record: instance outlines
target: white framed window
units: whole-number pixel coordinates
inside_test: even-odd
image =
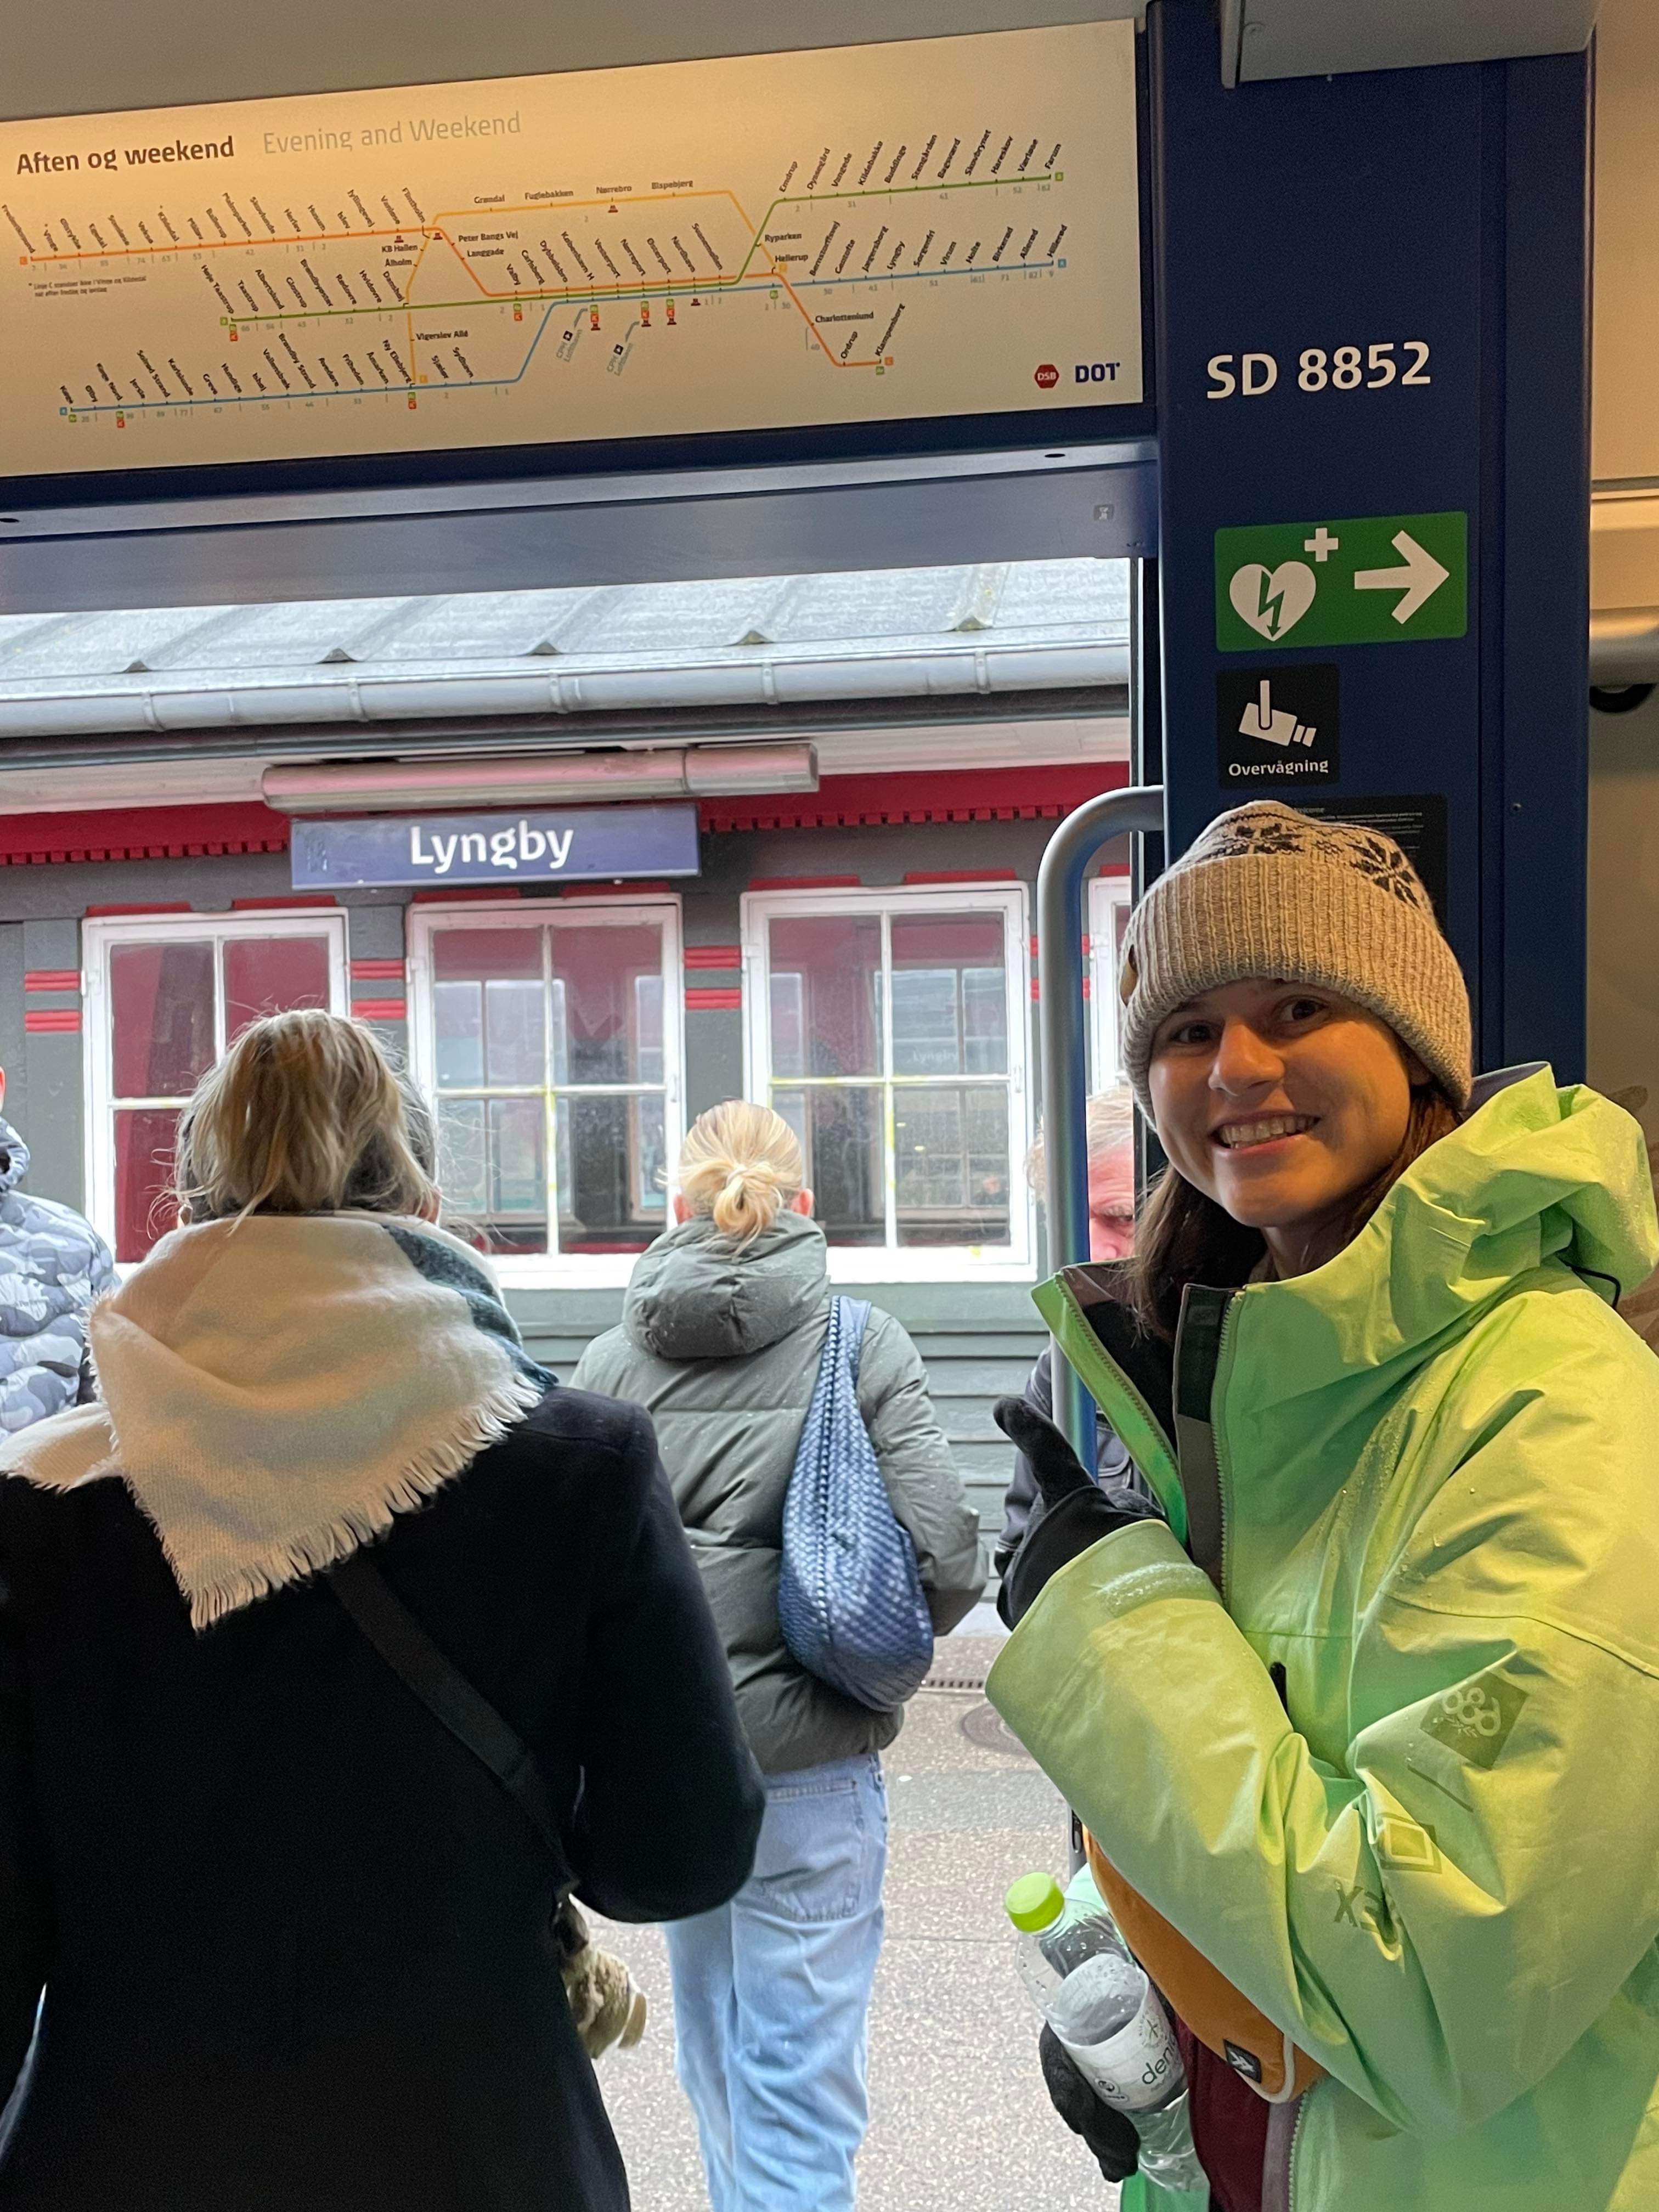
[[[1124,938],[1132,903],[1128,874],[1100,874],[1091,878],[1088,888],[1089,941],[1091,1091],[1102,1090],[1123,1078],[1119,984]]]
[[[831,1277],[840,1281],[1026,1279],[1032,1265],[1032,1212],[1022,1166],[1030,1141],[1029,923],[1024,887],[953,887],[756,892],[743,900],[746,1061],[750,1097],[771,1104],[800,1135],[817,1215],[829,1238]]]
[[[87,1048],[85,1056],[89,1212],[121,1263],[140,1261],[173,1222],[168,1200],[177,1116],[201,1078],[252,1022],[264,1014],[301,1006],[325,1006],[343,1013],[349,1007],[346,916],[343,910],[93,918],[82,924]]]
[[[414,1076],[433,1103],[440,1132],[440,1181],[456,1226],[490,1251],[504,1284],[523,1285],[625,1284],[637,1255],[668,1225],[667,1175],[683,1134],[683,1000],[678,899],[653,896],[410,908],[407,927]]]

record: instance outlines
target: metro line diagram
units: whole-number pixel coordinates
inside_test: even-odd
[[[519,384],[550,329],[558,359],[568,365],[587,337],[609,344],[608,373],[624,374],[638,338],[739,295],[785,307],[832,372],[886,372],[909,301],[884,310],[836,305],[855,292],[1045,275],[1066,266],[1066,224],[1050,197],[1065,180],[1058,144],[1037,174],[777,196],[758,224],[726,187],[422,213],[411,193],[380,197],[385,222],[357,227],[185,241],[164,209],[165,242],[58,247],[58,228],[76,240],[88,234],[64,224],[45,233],[53,249],[28,255],[30,269],[197,264],[204,279],[213,341],[142,347],[114,367],[101,356],[63,384],[60,409],[74,416],[125,417],[145,411],[400,395],[410,408],[448,392]]]
[[[1097,24],[858,48],[205,106],[0,130],[0,477],[482,446],[526,446],[1054,408],[1086,381],[1090,404],[1139,398],[1140,322],[1133,33]]]

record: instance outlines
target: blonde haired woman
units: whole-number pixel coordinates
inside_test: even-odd
[[[715,1637],[645,1419],[636,1410],[560,1389],[526,1355],[483,1263],[437,1227],[430,1122],[363,1027],[314,1010],[256,1023],[202,1084],[179,1127],[180,1227],[90,1317],[103,1402],[58,1415],[6,1444],[0,1486],[0,2069],[15,2075],[46,1985],[40,2042],[0,2184],[6,2212],[455,2212],[627,2211],[627,2180],[562,1988],[552,1853],[507,1791],[397,1677],[318,1571],[371,1556],[383,1583],[530,1747],[580,1896],[614,1918],[666,1918],[716,1905],[747,1875],[762,1806]]]
[[[689,1133],[678,1164],[673,1227],[636,1264],[621,1327],[592,1344],[577,1369],[579,1383],[641,1403],[656,1422],[670,1480],[726,1646],[744,1728],[766,1778],[767,1805],[753,1877],[729,1904],[670,1927],[679,2069],[698,2121],[713,2212],[842,2212],[854,2202],[854,2162],[866,2128],[865,2024],[881,1936],[887,1812],[878,1753],[897,1735],[902,1716],[856,1705],[802,1669],[784,1646],[777,1607],[783,1502],[828,1330],[831,1291],[798,1139],[769,1109],[733,1101],[705,1113]],[[872,1310],[859,1359],[859,1404],[897,1517],[912,1538],[937,1632],[954,1627],[979,1595],[975,1520],[931,1406],[921,1358],[896,1320]]]

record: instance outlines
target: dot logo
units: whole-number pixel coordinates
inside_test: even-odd
[[[1039,388],[1046,391],[1054,388],[1060,381],[1060,373],[1056,365],[1050,363],[1043,363],[1036,369],[1034,380]]]

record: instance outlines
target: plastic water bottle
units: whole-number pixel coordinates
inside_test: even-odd
[[[1018,1963],[1023,1982],[1037,2008],[1098,2096],[1129,2118],[1139,2139],[1139,2168],[1160,2186],[1176,2191],[1205,2191],[1208,2185],[1194,2148],[1184,2072],[1171,2024],[1158,1994],[1130,1954],[1085,1866],[1065,1893],[1049,1874],[1032,1873],[1015,1882],[1006,1893],[1006,1907],[1018,1934]]]

